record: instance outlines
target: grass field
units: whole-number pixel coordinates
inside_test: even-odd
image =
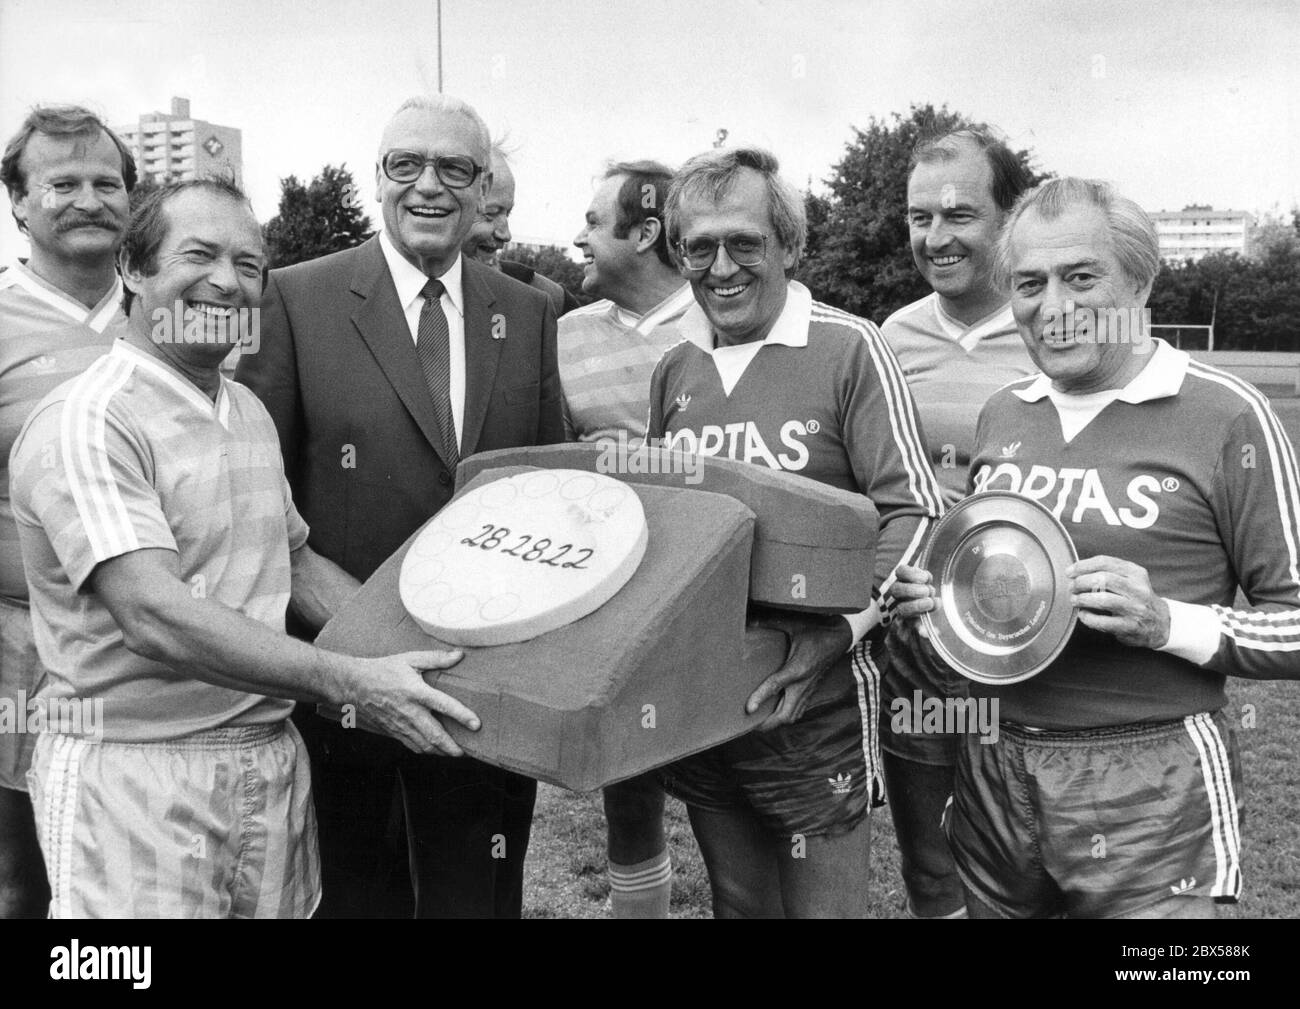
[[[1250,682],[1237,680],[1230,683],[1230,709],[1249,725],[1238,730],[1245,777],[1242,862],[1245,885],[1241,904],[1222,910],[1228,918],[1300,918],[1300,718],[1300,683]],[[604,820],[599,793],[574,793],[543,784],[540,791],[525,879],[525,916],[537,918],[608,918]],[[668,822],[676,875],[672,903],[673,917],[711,917],[707,879],[682,806],[670,799]],[[904,902],[895,839],[887,806],[872,817],[871,918],[901,918]]]

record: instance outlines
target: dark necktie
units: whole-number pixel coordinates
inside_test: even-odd
[[[454,469],[460,459],[451,399],[449,326],[440,302],[444,286],[438,279],[429,279],[421,292],[425,302],[419,317],[416,346],[417,352],[433,402],[438,423],[443,438],[444,456],[449,467]]]

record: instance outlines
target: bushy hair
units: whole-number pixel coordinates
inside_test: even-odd
[[[1108,182],[1072,177],[1065,177],[1045,181],[1024,193],[1015,204],[999,238],[996,256],[996,276],[1001,287],[1009,287],[1011,279],[1009,256],[1011,238],[1018,221],[1031,209],[1046,220],[1054,220],[1073,207],[1081,205],[1094,207],[1104,213],[1118,263],[1126,278],[1137,288],[1143,288],[1154,279],[1160,264],[1158,236],[1151,220],[1137,203],[1123,196]]]
[[[121,174],[128,194],[134,189],[138,177],[134,157],[123,141],[93,112],[83,107],[74,105],[50,105],[32,107],[19,129],[9,140],[0,159],[0,178],[12,200],[27,195],[27,180],[21,164],[22,156],[31,137],[37,133],[53,137],[81,136],[91,138],[101,131],[111,140],[121,156]],[[25,231],[24,225],[18,220],[19,231]]]
[[[691,158],[678,171],[670,184],[665,213],[669,243],[675,247],[680,240],[680,205],[685,198],[716,201],[729,193],[743,169],[751,169],[761,174],[767,190],[769,219],[776,237],[784,247],[794,253],[794,266],[798,263],[806,244],[807,226],[804,200],[794,186],[779,175],[779,163],[774,155],[762,148],[735,148],[712,150]]]

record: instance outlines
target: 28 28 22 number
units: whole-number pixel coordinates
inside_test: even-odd
[[[574,549],[573,544],[562,544],[550,558],[542,556],[553,546],[552,540],[545,537],[538,539],[529,534],[518,534],[519,541],[501,552],[525,562],[539,562],[544,565],[566,569],[586,570],[586,563],[596,552],[590,548],[578,548],[578,553],[582,555],[580,559],[556,563]],[[509,527],[498,527],[493,524],[485,524],[476,535],[460,539],[461,544],[486,550],[495,550],[512,535]],[[519,551],[531,543],[531,547],[521,554]]]

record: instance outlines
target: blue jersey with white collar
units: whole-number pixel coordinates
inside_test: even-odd
[[[805,287],[790,281],[784,312],[763,342],[714,349],[709,323],[697,305],[688,311],[679,325],[685,339],[664,354],[651,378],[649,434],[703,455],[722,456],[790,472],[868,496],[881,516],[873,588],[880,592],[899,561],[910,562],[931,520],[942,514],[941,491],[931,468],[917,412],[894,354],[874,324],[813,301]]]
[[[1295,677],[1300,668],[1300,487],[1292,447],[1263,395],[1247,383],[1157,341],[1151,361],[1127,387],[1116,391],[1091,419],[1073,412],[1069,398],[1052,392],[1045,376],[1013,382],[993,396],[980,415],[969,483],[972,490],[1009,490],[1040,501],[1065,525],[1082,559],[1105,553],[1143,566],[1157,595],[1201,608],[1182,610],[1204,645],[1174,653],[1122,645],[1112,636],[1078,625],[1067,648],[1046,670],[1024,683],[1000,687],[971,684],[971,695],[997,695],[1003,719],[1045,728],[1068,729],[1175,719],[1225,705],[1225,674],[1264,678]],[[1275,615],[1271,617],[1230,610],[1239,584],[1252,604]]]

